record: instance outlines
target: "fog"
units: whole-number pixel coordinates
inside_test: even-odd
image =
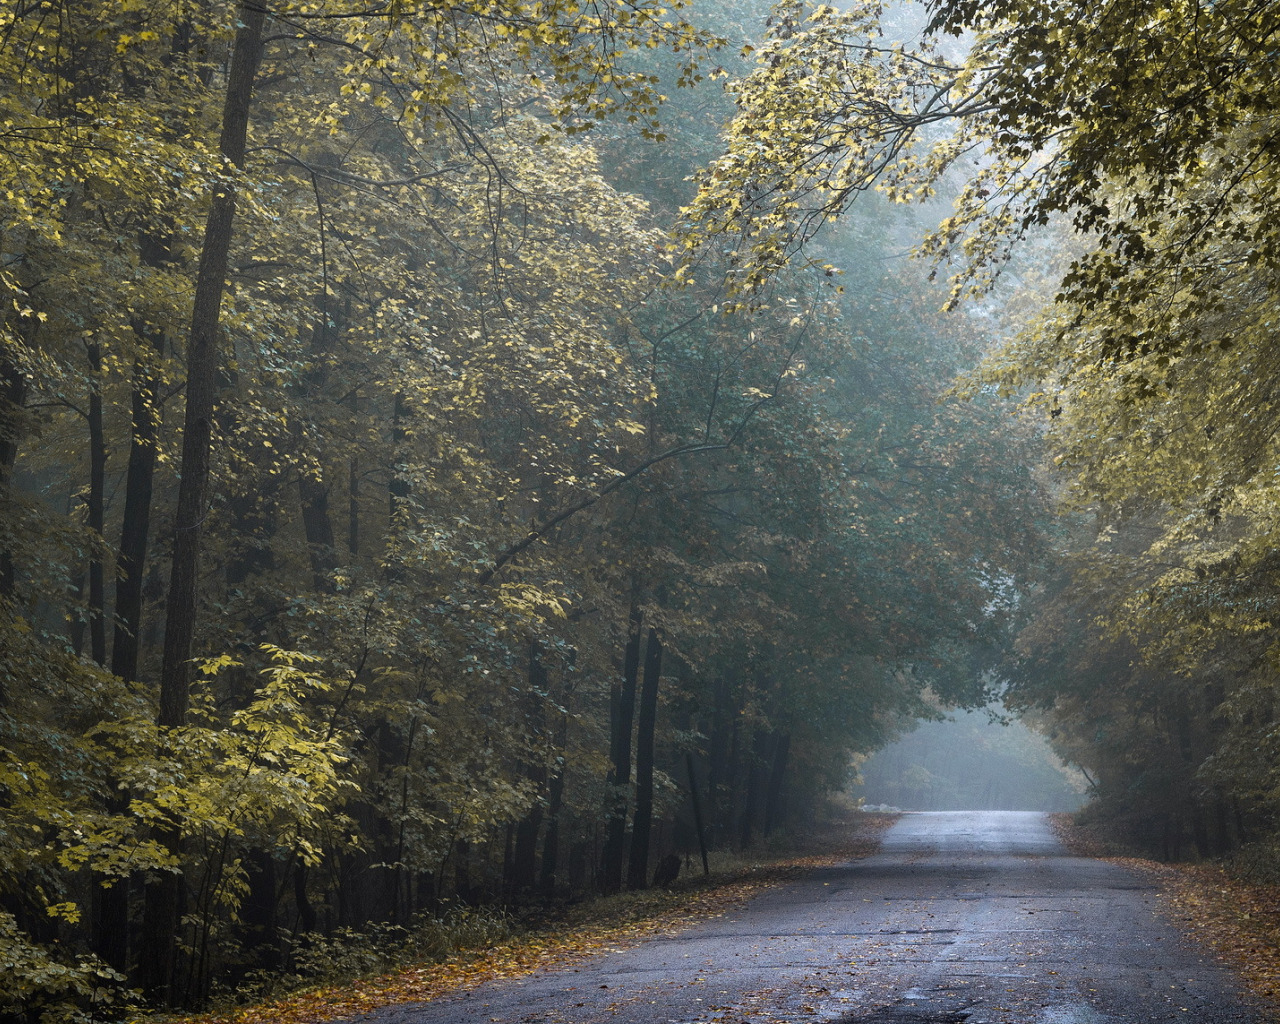
[[[871,756],[860,768],[861,783],[853,785],[853,797],[862,797],[867,804],[885,804],[908,810],[1020,810],[1065,811],[1077,809],[1085,800],[1087,785],[1082,775],[1056,757],[1045,738],[1019,721],[1002,724],[983,711],[953,713],[944,721],[921,722],[914,730]]]

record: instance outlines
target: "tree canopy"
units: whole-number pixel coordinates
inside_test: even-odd
[[[945,295],[901,271],[890,213],[871,209],[829,244],[861,255],[857,281],[840,288],[825,272],[783,267],[745,304],[724,287],[735,258],[709,249],[684,260],[674,223],[686,178],[719,152],[724,79],[748,74],[764,6],[565,2],[77,4],[22,1],[5,5],[0,40],[1,175],[8,197],[0,227],[0,949],[14,974],[2,1011],[31,1020],[114,1013],[139,988],[156,1004],[193,1005],[270,971],[297,967],[321,937],[446,916],[483,903],[520,907],[649,883],[658,857],[700,846],[744,846],[803,817],[850,776],[851,763],[941,696],[957,704],[982,704],[1015,612],[1019,562],[1040,557],[1039,490],[1025,463],[1032,436],[1011,421],[1002,400],[939,405],[953,374],[981,349],[981,320],[938,313]]]

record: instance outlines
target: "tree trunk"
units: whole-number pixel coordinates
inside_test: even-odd
[[[140,359],[135,363],[131,403],[131,436],[125,484],[125,504],[116,567],[113,638],[111,648],[111,673],[129,682],[138,679],[143,583],[153,493],[159,420],[154,372]],[[123,974],[128,968],[130,936],[128,878],[105,879],[95,878],[94,888],[92,949],[99,958]],[[140,322],[134,324],[135,334],[150,341],[159,355],[163,351],[163,332],[147,331]],[[112,813],[124,813],[128,807],[128,795],[117,792],[107,799],[106,809]],[[100,882],[111,881],[105,888]]]
[[[648,886],[648,861],[652,823],[654,755],[657,707],[663,648],[656,630],[651,627],[648,631],[640,696],[636,745],[636,800],[627,883],[630,889],[642,889]]]
[[[308,453],[300,450],[305,442],[305,433],[299,423],[296,435],[301,466],[299,485],[302,517],[307,542],[314,589],[320,593],[327,593],[333,590],[332,574],[338,563],[335,546],[335,536],[330,509],[330,484],[326,482],[326,472],[321,452],[314,453],[314,466],[309,464]],[[328,383],[329,333],[331,320],[326,294],[321,294],[317,302],[317,317],[311,335],[309,368],[302,378],[296,390],[300,404],[320,405]]]
[[[755,823],[763,781],[768,735],[757,728],[754,735],[747,773],[747,783],[739,830],[739,844],[742,849],[749,848],[754,838]]]
[[[105,503],[105,479],[107,456],[104,428],[101,386],[102,361],[100,348],[95,342],[86,346],[90,372],[90,389],[88,410],[90,487],[87,506],[87,526],[92,533],[93,553],[88,564],[88,622],[90,638],[90,655],[95,664],[105,666],[107,659],[104,611],[105,593],[103,563],[99,552],[104,533]]]
[[[406,506],[406,500],[410,493],[410,485],[408,480],[400,471],[398,460],[392,467],[392,474],[389,485],[389,508],[393,530],[401,512]],[[394,397],[392,431],[393,459],[398,459],[400,448],[406,437],[406,431],[403,425],[403,420],[408,410],[402,393],[398,391]]]
[[[611,738],[610,742],[611,768],[607,780],[611,795],[611,805],[608,811],[606,836],[601,858],[600,889],[605,892],[618,892],[622,883],[628,793],[631,777],[631,737],[640,660],[641,613],[633,598],[629,621],[629,630],[621,677],[616,679],[611,687],[610,706]]]
[[[560,711],[554,740],[555,750],[559,752],[549,784],[548,797],[547,825],[543,847],[540,878],[540,885],[544,899],[551,900],[555,894],[560,836],[560,817],[562,810],[565,779],[564,774],[564,757],[568,734],[568,711]]]
[[[156,466],[159,418],[155,374],[140,360],[135,365],[131,404],[131,437],[125,485],[125,502],[117,562],[111,668],[113,674],[130,681],[137,679],[143,599],[143,585]],[[157,332],[151,337],[158,355],[163,349],[163,335]]]
[[[334,531],[329,509],[329,489],[317,472],[304,468],[299,478],[299,487],[302,516],[307,543],[314,588],[317,593],[330,592],[333,587],[331,574],[336,567]]]
[[[199,264],[187,348],[187,383],[181,469],[160,685],[158,725],[173,729],[185,724],[189,700],[188,675],[194,631],[202,522],[205,518],[221,325],[220,314],[232,238],[236,199],[231,183],[217,185],[209,210]],[[246,0],[237,6],[238,26],[228,71],[220,149],[226,163],[243,168],[252,95],[260,55],[266,14],[264,7]],[[140,979],[149,993],[171,1005],[175,1000],[176,941],[181,924],[183,880],[179,874],[165,874],[148,888]],[[180,852],[180,834],[174,829],[162,837],[173,853]]]
[[[250,968],[278,969],[282,960],[277,920],[278,876],[276,861],[269,851],[251,849],[245,856],[245,867],[248,886],[240,912],[241,944],[246,955],[251,958]]]
[[[526,766],[526,776],[537,788],[538,798],[518,824],[516,830],[511,875],[509,881],[509,894],[517,899],[526,895],[534,889],[537,879],[537,844],[544,812],[542,796],[547,780],[546,764],[542,744],[545,733],[545,699],[548,676],[535,644],[530,647],[528,670],[528,690],[526,696],[526,716],[532,730],[533,756]]]
[[[769,835],[778,827],[785,824],[784,780],[788,763],[791,735],[786,731],[780,731],[775,734],[774,751],[767,790],[763,828],[765,835]]]
[[[17,455],[22,411],[25,405],[27,389],[26,380],[6,352],[0,355],[0,509],[11,500],[10,488]],[[0,598],[13,598],[15,587],[15,570],[10,548],[0,538]],[[0,708],[5,703],[3,690],[0,688]]]
[[[693,817],[701,860],[704,870],[704,877],[709,877],[709,863],[701,801],[697,787],[693,755],[692,751],[686,751],[685,756]]]
[[[360,525],[360,463],[358,455],[352,454],[349,459],[348,486],[347,546],[349,555],[353,558],[359,553]],[[350,396],[350,409],[353,422],[357,419],[359,411],[359,400],[358,391],[353,389]]]

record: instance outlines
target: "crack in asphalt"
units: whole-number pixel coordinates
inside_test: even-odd
[[[1231,973],[1157,915],[1158,896],[1152,885],[1120,865],[1067,856],[1041,814],[1009,812],[905,814],[886,836],[879,854],[865,860],[816,871],[677,935],[658,937],[563,968],[481,986],[424,1004],[389,1007],[368,1016],[380,1024],[955,1024],[1160,1024],[1170,1022],[1261,1024],[1267,1015],[1248,1001]]]

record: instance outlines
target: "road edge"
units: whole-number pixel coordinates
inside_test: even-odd
[[[429,1001],[492,981],[523,977],[545,970],[571,967],[597,954],[621,950],[658,936],[673,934],[736,909],[759,894],[817,869],[864,858],[878,851],[883,836],[900,815],[861,812],[840,824],[849,831],[833,842],[831,836],[805,837],[812,851],[794,854],[759,852],[757,861],[709,880],[694,877],[667,890],[653,889],[606,898],[575,908],[574,917],[589,919],[554,921],[490,948],[463,952],[438,962],[410,964],[377,976],[299,990],[279,999],[193,1016],[136,1017],[130,1024],[323,1024],[362,1015],[387,1006]],[[602,919],[589,920],[594,909]]]

